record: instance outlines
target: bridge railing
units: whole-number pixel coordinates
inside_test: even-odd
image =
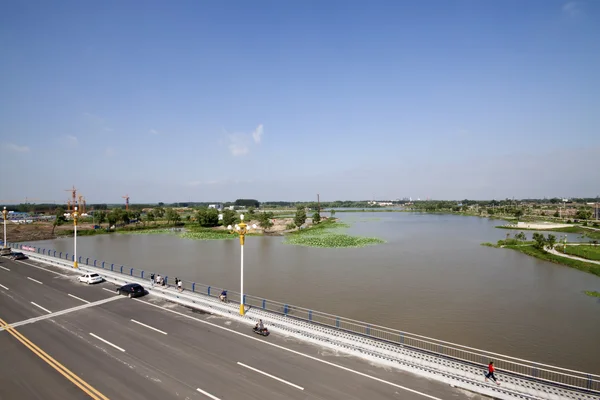
[[[351,319],[251,295],[244,295],[244,304],[248,307],[260,309],[292,318],[335,329],[342,333],[346,332],[382,342],[424,352],[435,356],[467,363],[482,368],[482,374],[489,361],[494,361],[495,367],[501,372],[510,373],[524,378],[596,393],[600,393],[600,375],[592,374],[517,358],[423,336]],[[151,274],[157,276],[157,272],[138,269],[81,256],[78,259],[79,264],[90,266],[150,281]],[[190,281],[182,280],[182,290],[217,298],[220,294],[223,288]],[[45,249],[18,243],[7,243],[11,247],[31,251],[48,256],[73,261],[73,255],[51,249]],[[228,302],[240,303],[240,292],[228,290]],[[175,276],[162,275],[166,286],[175,287]]]

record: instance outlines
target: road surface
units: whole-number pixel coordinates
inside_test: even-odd
[[[115,285],[108,283],[89,285],[78,283],[75,273],[29,261],[19,262],[0,257],[0,355],[0,399],[217,399],[421,399],[484,398],[403,371],[375,366],[361,359],[337,354],[318,346],[273,334],[267,339],[254,334],[248,326],[148,296],[137,299],[129,299],[115,294]]]

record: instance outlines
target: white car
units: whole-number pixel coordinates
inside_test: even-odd
[[[88,273],[79,277],[79,281],[82,282],[89,284],[98,283],[102,282],[104,280],[101,276],[96,273]]]

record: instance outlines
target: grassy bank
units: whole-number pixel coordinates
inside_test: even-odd
[[[542,251],[536,248],[532,245],[506,245],[504,248],[515,250],[542,260],[551,262],[567,266],[600,276],[600,265],[594,264],[559,256]]]
[[[589,296],[594,297],[600,298],[600,292],[596,291],[584,291],[585,294]]]
[[[566,246],[566,254],[575,256],[591,260],[600,261],[600,247],[592,245],[579,245],[575,246]],[[560,252],[565,252],[564,246],[555,246],[556,250]]]
[[[293,232],[286,236],[284,243],[294,245],[323,248],[355,248],[384,243],[384,240],[377,238],[354,236],[343,233],[343,229],[349,226],[336,220],[327,220],[308,228]]]
[[[596,231],[582,226],[574,226],[568,227],[547,229],[539,228],[531,228],[517,227],[502,225],[500,225],[495,227],[501,229],[532,231],[537,231],[558,232],[565,233],[578,234],[593,239],[600,240],[600,231]]]

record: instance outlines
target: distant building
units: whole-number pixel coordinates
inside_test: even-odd
[[[213,208],[219,210],[219,211],[223,209],[223,205],[219,203],[217,204],[209,204],[208,208],[210,209]]]

